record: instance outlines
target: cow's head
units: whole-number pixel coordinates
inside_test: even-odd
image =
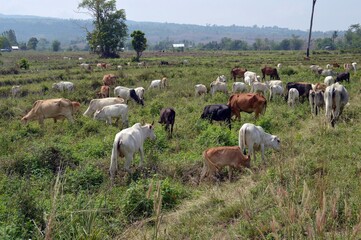
[[[274,149],[278,151],[280,150],[280,144],[281,144],[280,140],[278,136],[272,135],[271,138],[270,142],[270,146]]]
[[[155,140],[156,138],[154,131],[154,119],[152,123],[153,124],[146,124],[148,132],[147,130],[147,138],[148,136],[151,140]]]

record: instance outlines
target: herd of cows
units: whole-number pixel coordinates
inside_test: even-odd
[[[336,75],[329,64],[325,70],[316,65],[310,66],[310,70],[321,76],[325,76],[324,82],[315,84],[304,82],[289,82],[285,84],[280,78],[278,72],[282,65],[278,64],[277,68],[265,67],[261,69],[262,78],[255,73],[243,68],[233,68],[230,73],[234,81],[232,88],[232,94],[229,98],[227,103],[213,104],[204,107],[201,118],[211,121],[224,121],[230,129],[233,116],[240,121],[240,112],[255,113],[255,119],[266,112],[267,104],[277,95],[282,96],[290,107],[294,107],[298,101],[310,101],[311,113],[317,115],[321,109],[325,109],[326,121],[333,127],[349,100],[349,96],[345,87],[341,85],[342,81],[350,82],[350,70],[356,71],[356,63],[345,65],[345,72]],[[107,124],[112,124],[112,118],[121,119],[123,129],[115,135],[111,156],[110,173],[112,182],[118,168],[117,157],[125,157],[124,170],[130,173],[130,165],[135,153],[139,151],[140,155],[140,166],[144,158],[143,142],[148,138],[155,139],[154,128],[154,123],[142,125],[138,122],[129,128],[128,123],[128,101],[132,100],[138,104],[144,106],[144,95],[145,91],[144,87],[132,88],[121,86],[114,87],[114,97],[110,96],[110,89],[116,85],[117,75],[107,74],[103,78],[103,84],[97,94],[98,98],[91,100],[87,109],[83,115],[99,120],[105,120]],[[219,172],[224,166],[229,166],[229,179],[232,174],[232,168],[239,169],[250,166],[251,157],[256,160],[255,150],[261,151],[263,162],[265,148],[280,149],[280,140],[278,136],[267,133],[259,126],[249,123],[244,123],[239,131],[238,140],[239,146],[232,146],[214,147],[203,151],[204,164],[200,178],[200,182],[206,177],[215,177],[215,173]],[[55,121],[65,118],[74,123],[73,115],[80,109],[80,103],[63,98],[39,100],[34,103],[32,108],[22,119],[23,124],[36,119],[43,127],[45,119],[51,118]],[[164,124],[171,138],[176,114],[174,108],[161,108],[159,123]],[[225,75],[221,75],[210,84],[210,92],[212,96],[217,92],[228,93]],[[61,91],[74,91],[74,83],[61,81],[53,84],[53,89]],[[164,89],[168,86],[166,78],[151,81],[148,90],[153,88]],[[195,97],[207,94],[208,90],[204,84],[196,84],[195,89]],[[16,96],[21,86],[13,86],[11,95]],[[236,82],[237,78],[242,78],[243,81]],[[270,76],[270,80],[266,82],[266,76]],[[248,148],[248,155],[244,150]]]

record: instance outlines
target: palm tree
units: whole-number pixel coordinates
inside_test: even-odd
[[[310,27],[309,34],[308,43],[306,57],[309,58],[309,52],[311,37],[312,28],[313,22],[314,8],[316,1],[317,0],[311,0],[313,1],[312,10],[311,18]]]

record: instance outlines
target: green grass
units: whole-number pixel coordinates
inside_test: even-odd
[[[82,238],[105,239],[147,239],[156,236],[160,239],[217,239],[221,238],[240,239],[302,239],[306,238],[325,239],[357,239],[361,237],[361,195],[360,180],[361,172],[360,73],[351,73],[351,84],[344,84],[350,94],[350,103],[334,129],[326,125],[324,114],[313,118],[307,102],[290,109],[281,97],[267,104],[266,114],[256,121],[253,114],[241,113],[241,121],[232,122],[231,130],[224,124],[216,122],[212,124],[201,120],[200,116],[205,105],[216,103],[226,103],[229,95],[219,94],[215,96],[194,97],[194,85],[200,83],[208,85],[219,75],[224,74],[229,80],[231,67],[239,66],[258,73],[264,65],[276,66],[280,61],[286,70],[280,70],[280,77],[285,82],[293,81],[322,82],[323,78],[315,76],[309,69],[310,63],[324,66],[328,63],[360,62],[360,55],[334,53],[313,55],[310,62],[303,60],[304,52],[269,51],[265,52],[207,52],[157,53],[145,52],[143,59],[149,63],[147,68],[139,68],[135,65],[125,66],[135,53],[126,53],[119,59],[105,60],[86,53],[52,53],[20,52],[1,55],[0,59],[4,64],[0,67],[1,73],[15,67],[20,58],[28,59],[30,70],[19,70],[18,74],[0,74],[0,131],[0,239],[44,238],[46,233],[56,239],[78,239]],[[143,86],[146,90],[144,108],[130,101],[129,123],[158,121],[161,107],[172,107],[177,111],[173,138],[169,139],[162,125],[155,124],[156,140],[145,142],[145,166],[138,169],[139,153],[135,155],[132,169],[135,173],[131,177],[122,170],[124,160],[119,161],[119,171],[115,181],[115,186],[111,187],[108,173],[112,144],[116,133],[120,131],[119,126],[110,126],[82,115],[101,84],[102,76],[107,73],[114,73],[120,77],[117,85],[132,87]],[[238,130],[246,121],[260,125],[267,131],[280,137],[282,146],[279,152],[266,150],[266,163],[258,155],[256,161],[252,161],[250,169],[237,174],[231,183],[226,181],[198,183],[202,162],[201,153],[208,147],[238,144]],[[20,118],[29,111],[36,100],[62,97],[81,102],[81,110],[75,117],[75,123],[47,120],[43,130],[36,121],[25,126],[20,123]],[[103,71],[95,68],[90,72],[80,69],[78,57],[83,57],[87,63],[112,62],[113,69]],[[72,81],[76,89],[74,93],[63,93],[52,90],[52,84],[61,80]],[[151,80],[164,77],[168,78],[170,87],[164,90],[147,90]],[[10,87],[18,84],[22,85],[22,96],[16,99],[10,98]],[[158,66],[161,60],[170,62],[171,66]],[[189,61],[188,65],[180,64],[185,58]],[[159,181],[162,187],[157,192],[156,185]],[[115,68],[119,64],[124,66],[122,71]],[[64,60],[62,56],[71,56],[72,60]],[[233,81],[228,81],[227,85],[230,90]],[[50,221],[52,226],[45,230]],[[162,207],[155,211],[154,206]]]

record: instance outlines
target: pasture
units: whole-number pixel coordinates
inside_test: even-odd
[[[139,66],[135,63],[127,64],[135,53],[123,53],[120,59],[100,59],[85,52],[59,53],[15,52],[1,54],[0,80],[0,239],[40,239],[48,237],[55,239],[288,239],[319,238],[356,239],[361,237],[361,98],[361,71],[351,73],[350,83],[343,83],[350,95],[350,100],[335,128],[327,126],[323,110],[319,116],[312,116],[308,100],[290,109],[283,98],[276,96],[272,102],[268,102],[266,113],[256,121],[253,114],[241,113],[241,121],[233,121],[231,130],[223,123],[200,120],[204,105],[212,104],[226,104],[232,88],[231,69],[237,65],[261,75],[261,68],[283,63],[278,75],[284,83],[292,81],[323,82],[324,78],[316,75],[308,68],[312,63],[324,67],[329,63],[361,63],[361,57],[350,53],[322,52],[313,54],[310,61],[303,60],[304,52],[286,51],[248,52],[195,52],[173,53],[145,52],[141,60],[146,62],[147,67]],[[133,174],[128,176],[123,169],[124,159],[118,160],[119,168],[112,187],[108,172],[114,136],[121,130],[121,125],[110,125],[82,115],[102,85],[103,75],[110,73],[119,76],[115,86],[145,87],[144,107],[129,100],[129,127],[138,122],[150,123],[155,120],[155,141],[147,140],[144,145],[145,161],[144,166],[138,169],[139,153],[136,153],[131,167]],[[198,185],[203,162],[201,153],[209,147],[238,145],[238,129],[247,122],[262,126],[268,132],[281,138],[281,151],[266,150],[265,163],[257,155],[257,161],[251,160],[251,168],[234,174],[233,180],[228,183],[226,171],[221,172],[218,182],[205,181]],[[20,120],[31,108],[35,100],[61,97],[82,103],[79,111],[75,116],[75,122],[46,120],[43,129],[36,120],[24,126]],[[227,77],[228,95],[221,93],[195,97],[194,86],[201,83],[208,87],[222,73]],[[165,107],[173,107],[176,113],[173,135],[170,139],[163,126],[159,124],[159,111]],[[61,81],[74,82],[75,92],[60,92],[52,89],[52,84]],[[147,90],[150,82],[164,77],[168,78],[168,88]],[[17,63],[23,58],[27,59],[31,67],[27,70],[17,68]],[[12,85],[21,85],[20,97],[11,97]],[[112,63],[109,69],[96,68],[98,62]],[[79,67],[84,62],[92,65],[91,71]],[[167,61],[170,65],[160,65],[160,61]],[[113,97],[113,86],[110,92]]]

